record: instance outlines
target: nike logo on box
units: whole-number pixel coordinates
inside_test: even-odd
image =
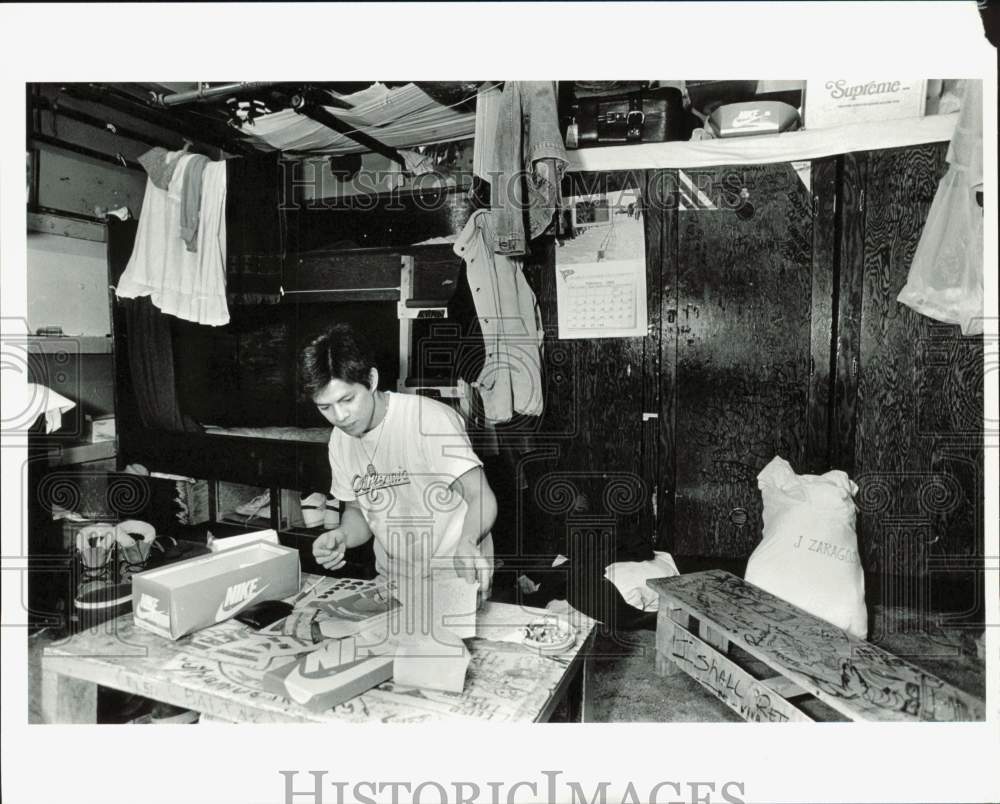
[[[216,614],[216,622],[229,618],[246,606],[267,589],[270,584],[266,584],[261,588],[256,588],[260,578],[253,579],[236,583],[227,589],[224,599],[218,608]]]
[[[159,608],[160,600],[155,597],[145,593],[141,593],[135,612],[136,616],[162,627],[170,627],[169,614]]]

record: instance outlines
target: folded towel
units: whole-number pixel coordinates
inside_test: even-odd
[[[606,568],[605,577],[614,584],[628,604],[642,611],[658,611],[658,595],[646,585],[647,581],[653,578],[677,576],[679,572],[670,553],[656,551],[653,559],[640,562],[616,562]]]

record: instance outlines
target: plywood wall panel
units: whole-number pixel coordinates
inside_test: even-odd
[[[983,373],[982,338],[962,336],[957,327],[938,323],[895,301],[907,277],[939,179],[946,170],[946,144],[937,144],[870,154],[865,206],[864,291],[860,325],[860,366],[857,395],[857,434],[855,450],[860,512],[859,523],[866,562],[883,573],[922,576],[939,566],[976,552],[981,544]]]
[[[811,170],[813,224],[810,356],[811,373],[809,385],[808,412],[806,436],[806,460],[800,471],[822,473],[829,469],[831,428],[831,400],[835,369],[832,347],[834,324],[835,285],[837,274],[837,242],[838,159],[831,158],[813,162]]]
[[[836,333],[830,420],[829,467],[854,475],[855,464],[857,413],[865,248],[865,190],[868,173],[868,154],[847,154],[840,158],[840,171],[837,227],[836,284],[834,289],[835,325]]]
[[[675,549],[677,554],[746,557],[761,534],[761,504],[755,476],[776,454],[801,467],[807,454],[807,408],[809,396],[813,234],[810,194],[789,164],[747,168],[692,172],[688,175],[717,209],[681,212],[678,260],[678,304]],[[738,214],[741,193],[753,208]]]
[[[658,336],[580,340],[561,340],[558,336],[558,315],[555,276],[559,248],[554,247],[551,260],[540,270],[529,266],[528,273],[540,305],[545,333],[543,361],[545,411],[537,439],[551,457],[532,468],[533,485],[529,514],[535,516],[530,529],[543,531],[534,535],[536,541],[550,541],[555,551],[566,552],[567,527],[579,516],[603,525],[592,532],[610,534],[614,558],[649,558],[654,540],[651,491],[656,481],[644,475],[644,450],[656,449],[649,425],[643,425],[644,405],[656,398],[649,366],[659,349]],[[647,300],[656,303],[660,285],[659,234],[657,226],[647,221]],[[623,186],[640,187],[646,183],[646,174],[611,174],[592,177],[586,188],[614,193]]]

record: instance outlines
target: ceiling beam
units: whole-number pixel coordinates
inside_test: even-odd
[[[137,162],[127,159],[122,154],[112,155],[91,148],[39,133],[31,133],[29,141],[48,146],[65,150],[93,159],[112,164],[118,167],[140,172],[144,172],[144,168]]]
[[[168,94],[154,93],[154,101],[158,106],[169,107],[175,107],[192,103],[203,102],[234,94],[252,92],[263,89],[268,89],[281,83],[273,82],[238,82],[219,85],[212,87],[206,86],[193,90]]]
[[[292,108],[298,113],[308,117],[355,142],[372,152],[382,155],[406,168],[405,160],[397,150],[383,143],[364,132],[356,129],[330,112],[321,104],[313,101],[311,95],[303,94],[292,97]]]
[[[229,152],[244,155],[259,152],[250,143],[240,138],[233,129],[220,120],[217,126],[208,127],[200,122],[195,126],[180,110],[158,110],[138,98],[118,89],[104,85],[74,84],[61,85],[61,92],[69,97],[110,108],[151,124],[173,131],[185,138],[217,147]],[[224,135],[215,129],[228,129]]]
[[[114,135],[152,146],[160,146],[170,150],[181,147],[179,145],[172,145],[162,140],[120,125],[109,119],[102,119],[54,102],[43,96],[32,96],[31,103],[33,107],[50,112],[56,117],[61,117],[79,122]]]

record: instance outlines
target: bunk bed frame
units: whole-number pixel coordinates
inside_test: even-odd
[[[259,206],[260,196],[243,199],[232,193],[227,201],[228,247],[227,270],[253,260],[277,262],[278,298],[273,304],[250,303],[245,309],[287,312],[287,306],[330,305],[331,319],[349,306],[365,303],[392,305],[390,315],[398,322],[398,332],[378,332],[383,354],[398,353],[399,367],[395,390],[454,398],[455,382],[427,381],[420,376],[413,342],[427,330],[421,324],[448,318],[448,305],[459,284],[463,264],[445,238],[457,234],[464,222],[461,208],[468,206],[464,192],[453,190],[444,203],[430,204],[405,194],[393,194],[386,212],[369,208],[359,211],[313,208],[296,215],[281,211],[284,231],[290,232],[279,256],[252,254],[253,235],[245,238],[240,226],[253,226],[256,209],[239,209],[240,205]],[[153,471],[211,480],[209,519],[216,520],[215,480],[270,489],[272,501],[282,499],[279,490],[329,489],[330,477],[326,439],[290,439],[288,430],[297,424],[295,410],[291,406],[280,438],[228,434],[216,428],[203,432],[177,432],[145,427],[140,416],[129,363],[130,343],[123,306],[111,290],[119,469],[136,462]],[[113,289],[129,261],[137,229],[135,222],[108,221],[109,284]],[[371,247],[329,247],[344,230]],[[408,245],[418,232],[433,245]],[[272,526],[281,523],[280,505],[273,505]],[[238,286],[243,276],[227,276],[228,287]],[[230,296],[231,313],[238,314],[241,305]],[[283,359],[295,363],[285,343]],[[281,188],[273,188],[275,205]],[[227,328],[203,328],[221,332]]]

